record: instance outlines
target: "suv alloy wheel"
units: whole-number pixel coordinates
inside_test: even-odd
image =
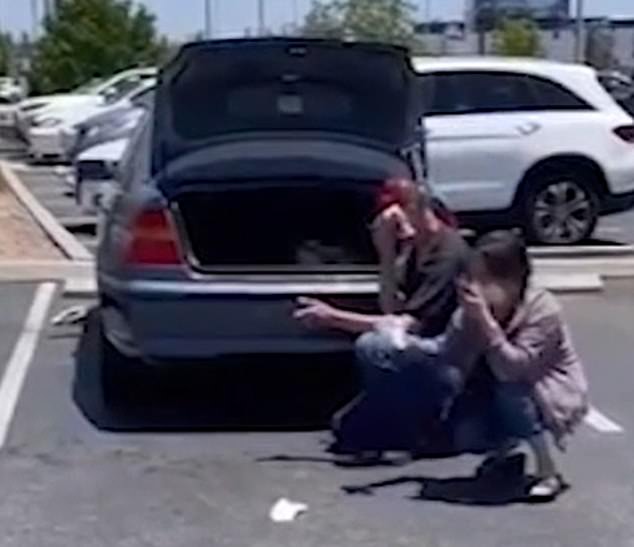
[[[551,172],[539,180],[529,181],[529,189],[525,205],[525,218],[524,223],[528,238],[533,242],[546,245],[568,245],[580,243],[590,238],[596,227],[599,215],[599,199],[597,193],[592,189],[594,185],[585,181],[580,173],[570,172]]]

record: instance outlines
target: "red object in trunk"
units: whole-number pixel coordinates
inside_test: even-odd
[[[377,196],[377,212],[379,213],[394,205],[398,205],[402,207],[406,207],[412,195],[412,191],[414,188],[414,183],[407,179],[388,179],[380,189]]]
[[[131,232],[132,240],[126,255],[126,263],[130,265],[146,265],[163,266],[182,265],[182,260],[178,242],[178,236],[168,211],[162,209],[143,211],[135,218]]]
[[[403,208],[407,207],[408,203],[412,198],[412,192],[416,187],[416,183],[407,179],[388,179],[380,190],[377,196],[377,215],[392,206],[397,205]],[[459,224],[456,217],[451,211],[443,202],[436,198],[432,198],[432,202],[431,206],[434,213],[444,224],[451,228],[458,228]]]

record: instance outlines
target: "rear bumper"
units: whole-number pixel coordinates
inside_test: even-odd
[[[310,331],[293,319],[296,299],[302,294],[321,297],[328,301],[348,308],[376,312],[376,294],[375,283],[356,284],[352,290],[337,284],[321,284],[320,291],[310,285],[298,286],[279,285],[277,290],[271,290],[271,285],[249,284],[240,285],[163,282],[115,282],[102,276],[99,282],[106,337],[123,353],[132,356],[139,356],[150,362],[167,362],[185,360],[203,360],[232,355],[265,354],[324,354],[351,351],[353,342],[352,337],[339,333]]]

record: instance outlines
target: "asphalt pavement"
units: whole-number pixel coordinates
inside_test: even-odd
[[[595,410],[562,459],[562,469],[574,487],[553,505],[532,506],[517,502],[518,482],[511,480],[493,489],[472,479],[478,460],[473,456],[358,469],[340,467],[326,451],[329,436],[325,428],[329,415],[355,393],[355,372],[349,358],[293,360],[282,358],[185,366],[165,372],[137,367],[129,399],[112,409],[104,405],[99,384],[98,338],[93,320],[82,326],[51,327],[47,322],[56,312],[78,303],[57,296],[41,332],[24,322],[41,287],[25,284],[0,285],[0,390],[7,386],[7,365],[25,352],[24,341],[37,342],[33,359],[24,360],[26,379],[16,392],[18,405],[8,417],[8,436],[0,451],[0,525],[3,547],[51,547],[75,545],[102,547],[316,546],[517,547],[634,547],[633,435],[634,401],[631,396],[631,340],[634,321],[634,282],[611,282],[604,293],[563,297],[578,345],[589,372]],[[7,151],[0,142],[0,153],[9,158],[26,184],[58,218],[79,217],[65,180],[65,169],[54,166],[27,166],[18,149]],[[293,524],[272,524],[267,513],[281,496],[309,504],[308,512]],[[602,221],[598,239],[634,242],[634,212]]]
[[[478,460],[471,457],[416,462],[409,465],[351,469],[337,466],[325,449],[329,435],[322,429],[328,415],[355,388],[350,360],[290,362],[276,359],[181,368],[164,372],[144,369],[137,374],[133,399],[111,410],[102,403],[98,380],[99,365],[94,326],[45,327],[19,399],[7,441],[0,455],[0,526],[3,531],[2,546],[39,547],[78,545],[89,546],[321,546],[542,546],[617,547],[634,545],[633,458],[634,403],[631,397],[631,327],[634,321],[634,284],[611,284],[604,294],[564,297],[564,302],[592,381],[593,403],[601,417],[619,428],[615,433],[600,420],[582,428],[561,464],[573,488],[555,504],[535,507],[516,502],[517,484],[513,482],[492,490],[474,482],[472,474]],[[11,319],[1,327],[0,355],[9,355],[36,288],[28,285],[0,286],[0,297]],[[309,511],[293,524],[272,524],[267,513],[281,496],[309,504]],[[58,299],[50,311],[51,315],[75,302]]]

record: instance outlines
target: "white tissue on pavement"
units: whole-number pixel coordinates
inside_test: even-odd
[[[293,522],[299,516],[308,510],[308,506],[302,503],[294,502],[285,498],[282,498],[276,502],[271,509],[269,514],[270,518],[273,522],[280,523]]]

